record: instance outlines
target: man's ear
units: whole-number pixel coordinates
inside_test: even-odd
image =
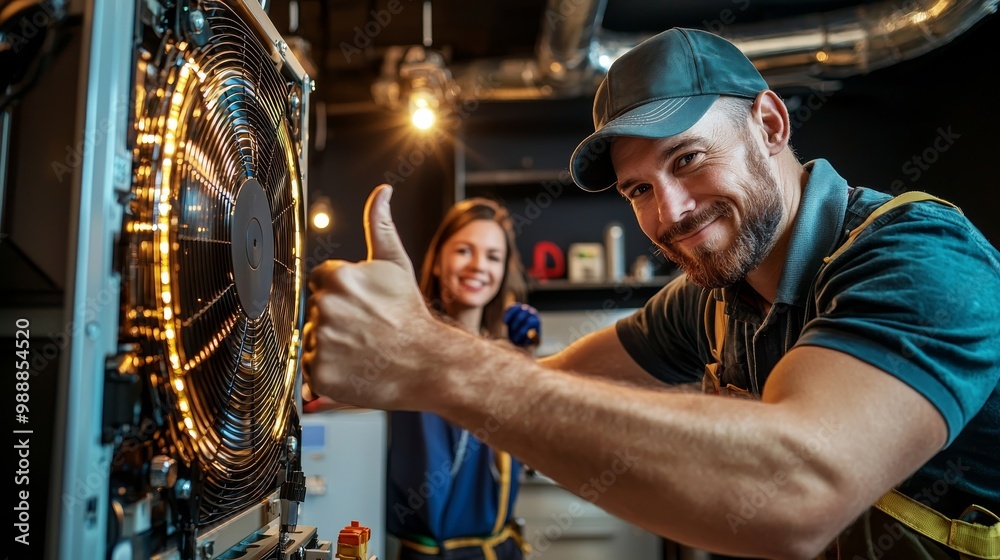
[[[771,155],[776,155],[786,148],[789,142],[790,134],[790,120],[787,108],[784,103],[776,93],[770,90],[764,90],[757,95],[751,111],[753,120],[757,123],[764,136],[764,144]]]

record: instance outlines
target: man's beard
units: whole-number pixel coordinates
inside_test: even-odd
[[[718,201],[680,222],[659,238],[659,245],[666,257],[677,264],[695,284],[708,288],[720,288],[732,286],[746,277],[749,272],[757,267],[774,246],[777,240],[776,232],[784,213],[777,183],[769,173],[763,158],[751,150],[747,157],[747,166],[751,174],[750,183],[755,184],[756,188],[744,184],[743,189],[747,194],[744,221],[730,247],[715,251],[700,246],[694,248],[693,255],[675,249],[673,240],[696,231],[716,219],[733,219],[734,207],[726,201]]]

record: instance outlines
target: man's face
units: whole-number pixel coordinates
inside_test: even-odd
[[[611,157],[617,174],[619,192],[630,201],[642,231],[697,284],[707,288],[727,287],[736,283],[757,267],[774,245],[784,213],[779,186],[746,125],[738,127],[721,111],[714,106],[700,121],[682,134],[663,139],[621,137],[612,142]]]

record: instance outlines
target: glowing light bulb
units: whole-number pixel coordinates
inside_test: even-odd
[[[421,130],[427,130],[434,126],[436,119],[434,111],[427,107],[421,107],[412,112],[411,121],[415,127]]]
[[[440,104],[439,98],[431,91],[427,89],[419,88],[410,93],[409,100],[409,106],[411,121],[416,128],[422,130],[427,130],[434,126],[437,117],[436,110]]]
[[[332,205],[329,199],[324,196],[320,196],[310,205],[309,212],[311,224],[315,230],[321,231],[325,230],[331,226],[333,219],[333,214]]]
[[[313,215],[313,224],[316,229],[326,229],[330,224],[330,216],[325,212],[319,212]]]

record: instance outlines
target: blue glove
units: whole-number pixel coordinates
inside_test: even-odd
[[[508,329],[508,337],[513,344],[521,347],[539,344],[541,323],[537,310],[526,304],[514,304],[506,309],[503,320]]]

